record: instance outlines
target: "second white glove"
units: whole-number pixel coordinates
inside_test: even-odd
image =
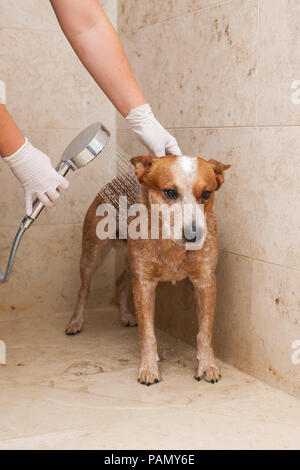
[[[25,194],[26,214],[29,215],[32,213],[32,199],[35,194],[43,204],[48,207],[55,207],[54,202],[60,197],[59,190],[66,190],[69,186],[69,182],[55,171],[48,156],[35,147],[26,139],[24,145],[14,154],[4,159],[8,164],[14,174],[23,186]]]
[[[155,156],[176,155],[181,155],[181,151],[175,138],[159,123],[155,117],[149,104],[145,104],[132,110],[126,118],[132,129],[136,134],[138,138]]]

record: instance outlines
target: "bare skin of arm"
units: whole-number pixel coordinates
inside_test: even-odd
[[[25,139],[23,135],[19,129],[6,109],[5,105],[0,104],[0,155],[5,158],[13,154],[25,143]]]
[[[132,109],[147,103],[147,100],[136,81],[117,33],[97,0],[50,0],[58,20],[63,31],[80,60],[91,75],[113,104],[124,117],[127,116]]]

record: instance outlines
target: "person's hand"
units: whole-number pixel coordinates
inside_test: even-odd
[[[132,129],[136,133],[137,137],[154,155],[159,157],[167,155],[181,155],[181,151],[175,138],[159,123],[155,117],[149,104],[145,104],[132,110],[126,118]]]
[[[36,148],[26,139],[24,145],[16,152],[12,155],[4,159],[9,165],[12,171],[22,185],[25,193],[26,213],[29,216],[32,212],[32,199],[35,194],[43,204],[48,207],[55,207],[54,203],[60,196],[59,190],[64,190],[68,188],[69,182],[55,171],[48,156]]]

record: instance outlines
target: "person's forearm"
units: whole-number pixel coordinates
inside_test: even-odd
[[[125,118],[132,109],[147,103],[146,98],[137,83],[129,64],[120,40],[117,33],[110,22],[97,0],[50,0],[62,29],[76,53],[86,68],[114,105]]]
[[[25,139],[23,135],[19,129],[6,109],[5,105],[0,104],[0,155],[3,157],[8,157],[14,153],[25,143]]]

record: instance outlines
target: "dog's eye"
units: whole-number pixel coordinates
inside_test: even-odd
[[[176,200],[178,198],[178,194],[176,190],[168,189],[166,190],[164,190],[164,195],[167,197],[165,198]]]
[[[202,193],[202,197],[204,200],[208,200],[209,199],[211,195],[211,191],[207,190],[206,190]]]

